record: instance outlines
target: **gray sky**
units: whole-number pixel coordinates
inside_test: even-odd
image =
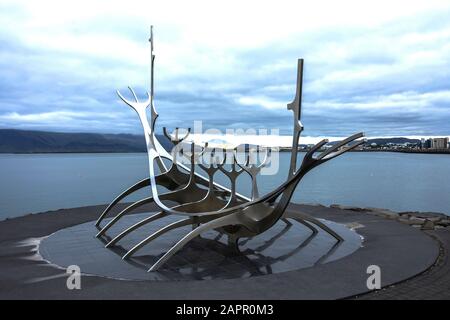
[[[297,58],[305,58],[304,91],[302,118],[306,136],[344,136],[362,130],[370,136],[450,135],[450,1],[269,1],[204,1],[54,1],[0,1],[0,128],[121,133],[141,133],[141,128],[134,112],[118,100],[115,89],[125,90],[129,84],[142,96],[149,84],[148,75],[149,56],[148,37],[150,23],[154,25],[156,62],[155,87],[156,106],[160,116],[157,125],[171,128],[192,126],[194,120],[203,120],[203,128],[255,128],[279,129],[282,134],[290,134],[292,117],[286,106],[294,97]]]

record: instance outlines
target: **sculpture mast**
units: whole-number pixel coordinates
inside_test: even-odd
[[[153,143],[153,145],[160,145],[158,141],[154,139],[155,126],[156,118],[158,117],[158,113],[156,111],[154,104],[154,66],[155,54],[153,53],[154,49],[153,45],[154,41],[153,32],[153,25],[151,25],[150,30],[150,36],[149,40],[150,44],[150,96],[150,104],[149,104],[151,111],[151,123],[150,125],[152,134],[151,135],[151,139]],[[162,162],[158,161],[160,168],[165,168],[165,165],[162,164]],[[160,151],[161,147],[159,146]]]
[[[154,62],[155,56],[153,52],[154,48],[153,47],[153,25],[151,25],[150,30],[150,36],[149,40],[150,44],[150,69],[150,91],[151,103],[153,106],[154,88]]]
[[[294,100],[286,106],[289,110],[293,111],[294,117],[293,139],[290,165],[289,174],[288,176],[291,177],[295,174],[297,166],[298,147],[300,135],[303,130],[303,126],[300,120],[301,116],[302,91],[303,73],[303,59],[298,59],[297,80],[296,90],[296,94]]]
[[[154,106],[154,59],[155,61],[154,47],[153,24],[150,27],[150,36],[149,40],[150,44],[150,98],[151,120],[151,134],[150,138],[153,144],[160,153],[165,152],[164,148],[161,146],[158,140],[154,138],[155,126],[156,119],[158,115]],[[169,170],[159,156],[156,161],[159,168],[162,172],[166,172]]]

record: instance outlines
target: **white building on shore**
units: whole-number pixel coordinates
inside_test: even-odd
[[[447,137],[443,138],[434,138],[430,139],[431,141],[431,148],[434,149],[448,149],[449,142],[449,138]]]

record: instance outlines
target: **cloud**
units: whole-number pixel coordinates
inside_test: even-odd
[[[248,96],[242,96],[237,98],[237,103],[238,103],[245,106],[260,106],[264,108],[271,109],[286,109],[285,103],[282,101],[274,101],[264,96],[254,96],[256,97]]]
[[[0,5],[0,66],[2,73],[0,80],[0,127],[7,127],[65,131],[123,132],[140,133],[141,128],[134,112],[121,103],[115,94],[115,88],[125,92],[127,85],[131,85],[141,97],[149,86],[148,61],[148,28],[150,23],[155,25],[156,52],[155,97],[159,114],[158,127],[191,127],[196,119],[204,122],[204,128],[256,128],[278,129],[284,135],[292,131],[292,114],[285,107],[294,98],[297,58],[305,58],[302,119],[306,136],[342,136],[363,130],[369,135],[450,135],[450,4],[445,1],[383,1],[371,4],[358,1],[321,1],[298,3],[279,1],[275,6],[265,2],[242,1],[221,3],[149,2],[97,1],[55,1],[3,1]]]

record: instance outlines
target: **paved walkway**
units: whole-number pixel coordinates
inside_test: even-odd
[[[378,300],[384,299],[419,300],[441,299],[450,300],[450,262],[449,258],[450,246],[450,230],[446,229],[440,229],[432,231],[427,231],[428,234],[438,240],[441,246],[439,259],[437,260],[435,265],[423,273],[411,279],[375,292],[369,293],[356,298],[356,299],[369,300],[377,299]]]
[[[352,296],[367,290],[366,284],[367,276],[366,269],[368,265],[377,264],[383,269],[382,285],[386,286],[412,277],[423,272],[433,265],[439,255],[439,247],[436,241],[419,230],[395,221],[360,212],[317,206],[294,205],[290,208],[296,208],[320,218],[331,220],[340,223],[350,223],[364,226],[356,230],[365,238],[364,246],[352,254],[339,260],[310,268],[263,276],[241,279],[193,281],[124,281],[92,276],[82,276],[82,290],[67,290],[65,271],[39,258],[36,251],[40,238],[47,236],[55,231],[95,219],[104,207],[98,206],[62,210],[22,217],[0,222],[0,299],[201,299],[337,299]],[[360,298],[386,298],[401,297],[402,293],[404,298],[442,298],[448,295],[448,286],[450,277],[446,251],[442,253],[438,265],[426,273],[404,283],[406,289],[400,290],[402,285],[362,296]],[[445,250],[449,249],[449,231],[432,231],[442,243]],[[391,296],[384,296],[397,288],[401,291],[397,292],[393,291]]]

